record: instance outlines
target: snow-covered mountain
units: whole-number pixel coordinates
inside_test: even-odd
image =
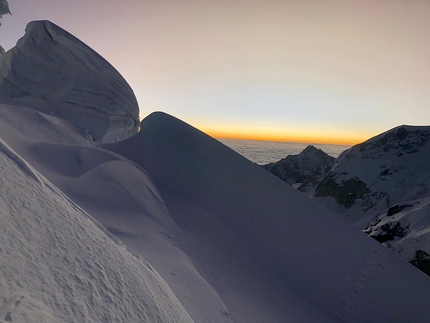
[[[85,44],[66,31],[48,21],[34,21],[27,25],[25,34],[18,42],[16,46],[1,56],[0,67],[0,93],[17,101],[47,114],[54,115],[74,122],[89,130],[96,141],[107,142],[112,142],[126,138],[138,132],[139,112],[137,101],[131,88],[119,73],[105,60]]]
[[[309,144],[300,154],[294,155],[290,155],[276,162],[262,165],[262,167],[291,185],[305,182],[305,180],[310,181],[310,177],[315,181],[324,175],[324,169],[333,162],[335,158],[330,156],[323,151]]]
[[[430,301],[430,281],[428,277],[332,212],[205,134],[175,118],[161,112],[153,113],[141,122],[139,133],[123,141],[101,145],[93,141],[92,129],[40,111],[39,98],[33,94],[17,101],[0,86],[0,219],[3,229],[0,235],[0,260],[2,276],[0,280],[0,320],[18,322],[183,322],[238,323],[277,322],[430,322],[426,315]],[[93,110],[73,109],[77,120],[93,117]],[[57,87],[48,84],[44,90],[48,97],[56,93]],[[90,54],[86,59],[98,66],[100,57]],[[112,130],[114,134],[128,130],[127,123]],[[98,104],[95,98],[92,102],[98,110],[105,104],[103,98]],[[104,118],[103,129],[110,129],[110,118]]]
[[[430,228],[428,202],[430,195],[430,146],[428,142],[430,135],[430,127],[406,126],[399,126],[373,138],[346,151],[336,160],[323,180],[318,183],[314,195],[317,200],[352,222],[358,227],[409,261],[413,260],[417,253],[423,255],[430,252]]]

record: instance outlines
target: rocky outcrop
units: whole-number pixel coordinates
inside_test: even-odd
[[[276,176],[280,178],[289,184],[302,183],[309,177],[319,177],[323,172],[324,168],[331,164],[334,160],[334,158],[330,156],[323,151],[309,144],[299,155],[289,155],[275,163],[271,163],[261,166]]]
[[[102,57],[78,39],[56,25],[48,21],[33,21],[27,25],[25,34],[18,42],[16,46],[0,57],[0,94],[42,112],[60,117],[71,121],[87,129],[96,141],[103,142],[113,142],[127,138],[137,133],[139,121],[139,110],[137,101],[131,88],[120,74]]]
[[[319,181],[313,197],[326,206],[353,223],[367,234],[428,274],[430,273],[427,256],[430,251],[430,147],[428,143],[430,136],[430,127],[400,126],[368,140],[347,150],[336,159],[324,178]]]

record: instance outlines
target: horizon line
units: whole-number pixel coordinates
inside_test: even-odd
[[[347,140],[325,139],[327,140],[322,139],[308,138],[304,139],[298,138],[282,138],[267,136],[262,137],[262,136],[233,135],[228,134],[224,134],[213,132],[204,132],[216,139],[240,140],[257,141],[273,142],[284,143],[292,143],[315,144],[330,145],[353,146],[366,141],[361,139],[351,140],[345,139]]]

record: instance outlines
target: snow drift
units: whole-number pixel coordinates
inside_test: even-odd
[[[18,42],[16,46],[0,57],[0,94],[11,98],[43,112],[72,121],[88,129],[95,140],[103,142],[112,142],[126,138],[136,133],[138,129],[138,118],[139,110],[137,102],[132,90],[125,80],[108,62],[82,42],[50,21],[33,21],[27,25],[25,34]]]
[[[122,244],[99,224],[36,171],[1,139],[0,141],[0,220],[3,228],[0,237],[0,261],[1,265],[0,290],[3,303],[0,307],[0,321],[30,322],[193,322],[164,281],[143,258],[136,258],[126,251]]]

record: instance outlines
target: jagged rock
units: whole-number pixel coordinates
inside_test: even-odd
[[[309,144],[299,155],[289,155],[275,163],[271,163],[261,166],[276,176],[280,178],[289,184],[302,183],[310,176],[317,176],[322,174],[324,168],[333,162],[334,158],[330,156],[321,150]]]
[[[417,250],[414,259],[410,261],[410,263],[425,273],[430,276],[430,254],[422,250]]]
[[[382,243],[406,260],[412,262],[417,251],[430,252],[430,176],[430,127],[422,126],[399,126],[351,148],[340,155],[334,162],[324,177],[319,180],[313,197],[333,211],[350,221],[357,227],[376,240]]]
[[[366,184],[356,177],[357,178],[351,178],[343,181],[340,185],[332,178],[334,177],[327,176],[319,183],[314,194],[316,197],[323,196],[331,196],[335,198],[338,203],[346,208],[353,206],[356,200],[362,198],[365,194],[370,192]]]
[[[78,39],[56,25],[48,21],[33,21],[27,25],[25,35],[18,41],[16,46],[0,57],[0,95],[13,99],[39,111],[69,120],[87,129],[96,141],[105,142],[113,142],[127,138],[137,133],[139,122],[139,110],[137,102],[132,90],[124,79],[107,61]]]

